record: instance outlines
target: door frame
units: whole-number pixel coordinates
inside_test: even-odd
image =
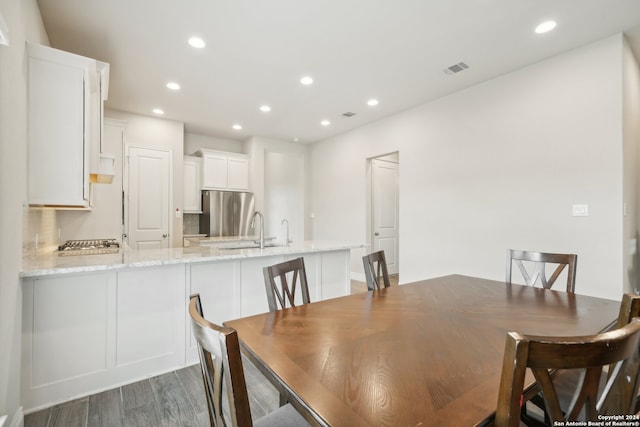
[[[398,164],[398,175],[400,172],[400,151],[395,151],[384,154],[377,155],[366,159],[366,217],[365,224],[366,228],[365,232],[366,240],[366,244],[369,252],[373,251],[374,234],[375,232],[373,218],[373,195],[375,190],[373,186],[373,160],[380,160],[393,162]],[[400,233],[398,229],[398,246],[397,251],[398,274],[399,276],[399,271]],[[398,190],[398,204],[397,208],[398,222],[398,228],[399,230],[399,218],[401,198],[400,199],[399,187]]]
[[[126,144],[125,142],[123,169],[123,235],[122,240],[129,245],[129,198],[130,194],[129,189],[130,148],[134,148],[164,152],[168,153],[169,168],[168,205],[167,219],[168,227],[168,247],[173,247],[172,243],[173,237],[173,220],[172,216],[174,188],[173,187],[173,150],[164,148],[152,147],[142,145]]]

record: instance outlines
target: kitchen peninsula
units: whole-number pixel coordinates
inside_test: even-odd
[[[26,412],[196,363],[198,359],[196,346],[189,328],[187,304],[189,294],[200,293],[206,317],[217,323],[268,311],[262,267],[300,256],[304,257],[311,300],[316,301],[347,295],[350,288],[350,249],[362,246],[335,242],[306,241],[284,246],[274,246],[261,249],[232,248],[207,245],[179,248],[138,250],[122,247],[118,252],[96,255],[62,256],[52,250],[44,254],[25,257],[21,274],[23,285],[22,402]]]

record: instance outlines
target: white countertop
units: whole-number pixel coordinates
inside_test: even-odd
[[[161,249],[155,249],[135,250],[122,245],[118,253],[108,254],[68,256],[59,256],[57,251],[53,249],[37,255],[25,256],[23,260],[23,267],[19,277],[27,277],[44,276],[73,273],[122,269],[186,263],[241,259],[267,256],[310,253],[343,250],[364,247],[363,244],[323,241],[304,241],[292,243],[289,247],[283,246],[274,246],[261,249],[237,249],[222,248],[210,245]]]

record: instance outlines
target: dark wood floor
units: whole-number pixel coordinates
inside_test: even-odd
[[[210,426],[203,389],[202,380],[198,364],[189,367],[58,405],[25,416],[25,427],[44,427],[125,426],[147,426],[151,427],[162,426]],[[279,396],[276,390],[252,364],[245,357],[243,360],[252,416],[257,419],[276,409],[279,403]]]
[[[82,398],[60,404],[25,416],[25,427],[56,427],[133,426],[137,427],[176,426],[210,426],[203,389],[202,379],[198,364],[189,367]],[[279,404],[279,396],[277,391],[249,360],[243,357],[243,362],[252,415],[255,420],[276,409]],[[351,293],[366,292],[367,288],[365,282],[351,281]],[[398,275],[390,276],[392,285],[398,284]]]

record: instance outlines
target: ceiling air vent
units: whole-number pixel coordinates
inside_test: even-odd
[[[342,116],[347,117],[351,117],[355,115],[356,115],[356,113],[350,112],[346,112],[342,114]]]
[[[467,69],[469,69],[469,67],[466,63],[462,62],[453,65],[448,67],[449,68],[444,69],[444,73],[449,75],[453,74],[458,73]]]

